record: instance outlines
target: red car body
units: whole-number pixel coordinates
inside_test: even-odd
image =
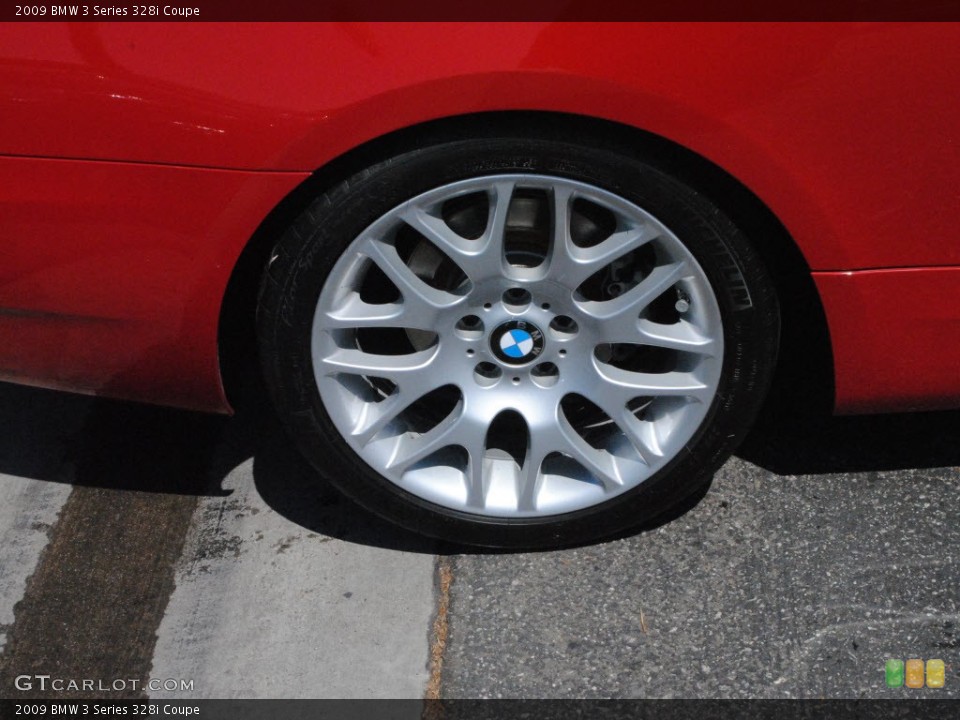
[[[440,119],[512,111],[573,114],[627,125],[688,149],[741,183],[782,223],[811,273],[825,312],[832,349],[838,412],[960,407],[960,96],[955,92],[960,56],[960,26],[933,24],[639,24],[530,23],[516,24],[46,24],[0,26],[0,377],[14,381],[206,410],[227,411],[217,334],[226,290],[241,253],[269,214],[312,175],[348,152],[397,131]]]

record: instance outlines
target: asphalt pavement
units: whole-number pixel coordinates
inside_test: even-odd
[[[0,387],[0,697],[93,697],[104,693],[16,690],[17,676],[138,680],[110,697],[497,697],[572,698],[695,697],[960,697],[960,412],[848,418],[775,412],[715,477],[709,491],[656,526],[606,543],[544,553],[490,553],[439,544],[391,527],[338,495],[306,467],[259,402],[230,419],[7,385]],[[888,658],[944,659],[948,670],[944,689],[886,689],[883,665]],[[143,691],[149,678],[192,681],[188,689]]]

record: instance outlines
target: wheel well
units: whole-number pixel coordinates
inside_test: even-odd
[[[633,155],[686,183],[718,205],[753,242],[773,276],[781,303],[782,328],[779,360],[768,410],[803,394],[803,403],[833,406],[833,372],[831,351],[825,315],[806,261],[788,231],[764,203],[742,183],[705,158],[661,136],[615,122],[562,113],[510,111],[475,114],[441,119],[395,131],[370,141],[328,162],[282,201],[262,222],[241,254],[228,284],[220,314],[218,343],[221,372],[228,399],[235,408],[241,406],[251,391],[259,393],[259,373],[256,356],[255,312],[261,275],[275,242],[315,196],[369,166],[424,145],[480,137],[536,133],[538,138],[589,143],[592,147]]]

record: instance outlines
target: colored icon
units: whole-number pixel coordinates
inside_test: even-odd
[[[885,667],[885,678],[886,686],[891,688],[902,687],[904,683],[904,661],[897,659],[887,659]]]
[[[920,659],[907,659],[905,667],[905,685],[910,688],[922,688],[924,684],[924,662]]]
[[[937,659],[932,659],[927,661],[926,666],[926,683],[928,688],[943,688],[945,680],[945,666],[943,660]]]

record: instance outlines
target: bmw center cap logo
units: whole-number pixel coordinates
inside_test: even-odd
[[[499,344],[501,349],[506,356],[515,359],[522,359],[528,355],[534,348],[534,342],[530,333],[525,330],[517,329],[513,329],[505,333],[501,336]]]
[[[520,365],[533,360],[541,354],[544,346],[544,340],[542,332],[529,322],[521,321],[511,321],[499,326],[494,332],[491,338],[492,349],[495,355],[505,363]]]

